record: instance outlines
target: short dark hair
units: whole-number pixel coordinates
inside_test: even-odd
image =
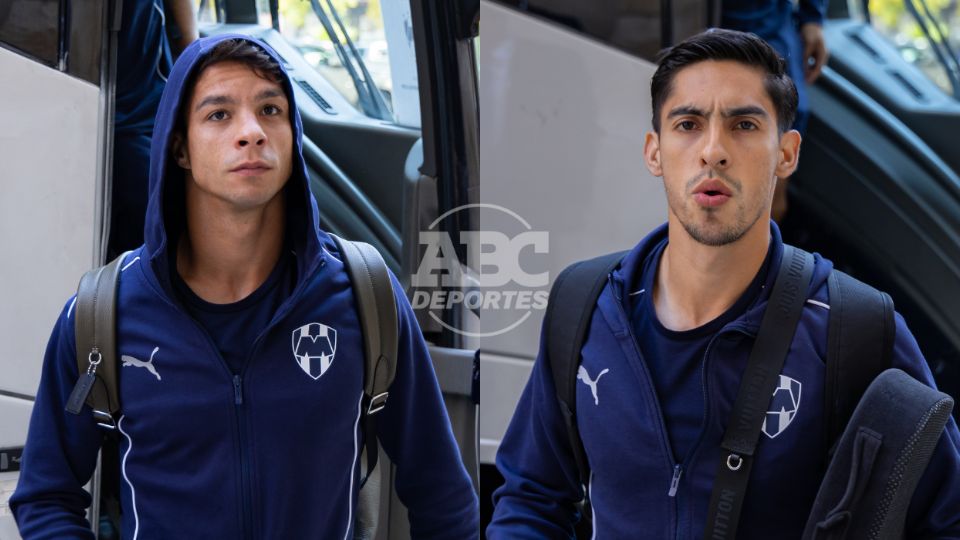
[[[223,41],[214,46],[196,65],[187,80],[185,86],[186,91],[181,102],[181,111],[174,130],[186,141],[187,119],[189,115],[189,109],[188,105],[192,98],[196,82],[205,70],[215,64],[226,62],[238,62],[244,64],[250,68],[260,77],[283,86],[285,77],[280,66],[263,48],[252,42],[239,38],[231,38]]]
[[[672,90],[672,84],[677,72],[688,66],[704,61],[733,61],[762,69],[766,74],[764,86],[775,107],[779,132],[784,133],[792,127],[798,106],[798,96],[796,86],[786,72],[785,62],[771,46],[754,34],[724,29],[710,29],[685,40],[679,44],[663,51],[658,57],[659,65],[651,81],[651,93],[654,131],[660,133],[660,118],[663,105]]]
[[[196,65],[188,83],[188,88],[192,89],[193,85],[205,69],[215,64],[223,62],[237,62],[245,64],[252,69],[258,76],[279,84],[285,79],[280,66],[265,50],[253,42],[238,38],[223,40],[212,48]]]

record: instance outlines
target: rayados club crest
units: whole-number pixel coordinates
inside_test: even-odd
[[[784,375],[779,375],[779,384],[773,393],[770,408],[767,412],[762,427],[762,432],[771,439],[776,437],[783,432],[796,416],[799,409],[802,385],[799,381]]]
[[[316,380],[326,372],[332,364],[336,350],[337,332],[334,328],[314,322],[295,329],[292,333],[292,348],[297,363],[304,372],[312,378]]]

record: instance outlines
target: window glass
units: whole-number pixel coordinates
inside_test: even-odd
[[[355,107],[369,116],[413,127],[420,127],[419,92],[409,4],[395,0],[319,0],[315,2],[295,0],[279,0],[279,30],[289,42],[299,49],[304,58]],[[264,26],[271,26],[269,0],[258,0],[259,23]]]
[[[197,19],[198,23],[202,24],[206,23],[211,24],[218,22],[219,19],[216,11],[215,0],[195,0]]]
[[[906,61],[914,65],[948,95],[955,95],[957,80],[951,71],[958,68],[956,52],[960,46],[957,36],[960,31],[960,8],[955,0],[871,0],[868,5],[871,23],[876,30],[892,42]]]
[[[675,43],[704,29],[707,25],[707,0],[666,0],[672,16],[666,29],[671,34],[664,39],[664,26],[661,14],[663,3],[659,0],[596,0],[587,2],[582,0],[500,0],[503,4],[539,17],[552,23],[586,35],[635,56],[653,61],[663,46]]]
[[[60,0],[0,0],[0,42],[32,57],[51,67],[57,67],[59,63],[60,11]]]

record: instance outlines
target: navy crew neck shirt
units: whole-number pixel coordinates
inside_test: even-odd
[[[683,331],[676,331],[664,327],[657,317],[653,302],[653,289],[661,257],[668,243],[665,238],[652,252],[643,265],[638,284],[634,285],[629,293],[630,319],[644,362],[649,370],[663,417],[675,464],[682,464],[688,459],[696,444],[702,430],[705,410],[703,367],[708,347],[712,339],[724,326],[740,316],[757,300],[764,286],[772,251],[768,249],[766,257],[757,274],[737,301],[721,315],[697,328]]]

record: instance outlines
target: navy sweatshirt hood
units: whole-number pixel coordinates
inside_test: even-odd
[[[172,158],[171,147],[172,135],[182,114],[181,109],[189,99],[192,88],[187,86],[195,83],[197,66],[217,45],[226,40],[237,39],[247,41],[261,48],[274,59],[283,75],[282,85],[289,103],[290,122],[293,132],[292,173],[285,187],[286,198],[287,240],[297,255],[297,273],[299,281],[303,281],[322,260],[322,234],[319,229],[319,216],[317,204],[309,188],[309,181],[302,148],[303,129],[290,78],[283,66],[283,61],[271,47],[262,41],[241,34],[224,34],[197,40],[185,49],[173,67],[163,92],[158,110],[152,139],[149,180],[149,197],[144,231],[145,245],[141,256],[149,262],[148,266],[166,293],[173,296],[168,272],[170,248],[185,224],[184,172]]]

